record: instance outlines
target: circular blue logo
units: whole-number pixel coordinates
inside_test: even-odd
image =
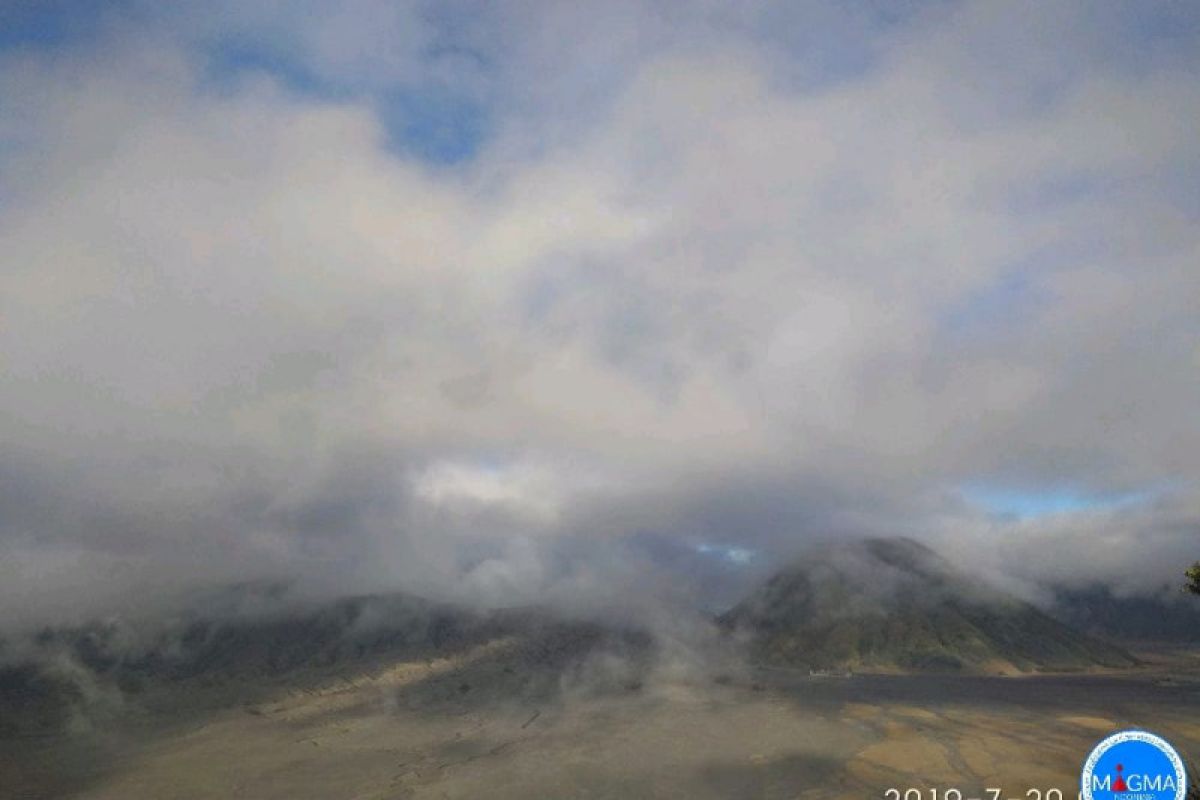
[[[1148,731],[1133,729],[1115,733],[1100,741],[1091,752],[1084,764],[1081,777],[1081,795],[1084,800],[1184,800],[1187,788],[1187,774],[1182,760],[1176,751],[1167,741]]]

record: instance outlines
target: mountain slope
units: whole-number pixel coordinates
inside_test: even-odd
[[[239,603],[215,603],[218,612],[190,615],[146,630],[122,620],[97,621],[81,626],[46,628],[16,639],[0,640],[0,738],[42,736],[67,730],[84,729],[148,709],[177,712],[255,702],[260,699],[335,682],[351,684],[358,676],[377,675],[397,665],[468,664],[498,693],[533,695],[560,690],[566,677],[592,669],[592,657],[624,660],[632,672],[640,668],[651,650],[650,638],[642,632],[565,618],[534,608],[478,611],[397,593],[351,597],[305,604],[287,604],[251,613],[232,613]],[[434,682],[427,687],[429,693],[480,691],[479,682]],[[471,661],[481,653],[489,653],[485,664]],[[602,676],[587,674],[587,679],[600,686]]]
[[[1098,666],[1129,666],[1136,661],[1121,649],[1073,630],[1029,604],[967,576],[929,548],[908,539],[872,539],[822,548],[779,574],[721,618],[722,625],[748,638],[755,658],[766,663],[822,669],[843,668],[885,671],[900,670],[1003,672],[1039,670],[1075,670]]]
[[[1178,588],[1168,587],[1159,593],[1142,596],[1118,596],[1105,586],[1099,585],[1080,589],[1059,589],[1047,612],[1065,624],[1093,635],[1124,642],[1191,644],[1200,642],[1200,598],[1185,595]]]

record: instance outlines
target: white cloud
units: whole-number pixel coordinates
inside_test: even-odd
[[[0,474],[13,476],[0,519],[0,552],[140,552],[137,572],[153,573],[186,551],[215,579],[247,568],[337,571],[349,582],[460,574],[486,536],[509,540],[514,572],[541,586],[559,585],[528,535],[601,538],[645,529],[785,553],[814,531],[940,532],[947,518],[981,548],[995,523],[956,512],[944,489],[967,480],[1063,481],[1125,493],[1172,481],[1180,503],[1110,520],[1070,518],[1004,540],[1059,550],[1109,576],[1117,561],[1087,557],[1089,535],[1123,542],[1122,557],[1162,575],[1194,534],[1200,428],[1187,424],[1198,401],[1196,225],[1167,184],[1172,171],[1197,168],[1200,98],[1185,62],[1138,70],[1105,57],[1110,21],[1058,4],[1038,24],[985,3],[907,18],[891,27],[842,20],[863,41],[869,63],[813,85],[788,72],[805,59],[745,20],[718,25],[710,15],[663,24],[663,8],[629,3],[598,23],[529,5],[466,28],[494,66],[486,80],[421,60],[439,27],[408,6],[299,18],[276,44],[345,93],[306,94],[259,75],[212,87],[196,47],[231,31],[265,35],[261,21],[233,14],[124,26],[99,48],[6,56],[0,129],[14,145],[0,157],[0,180],[17,188],[0,211],[0,322],[6,389],[0,399]],[[374,95],[396,84],[462,80],[494,108],[494,131],[472,162],[437,170],[391,150]],[[998,310],[989,326],[951,326],[1017,273],[1040,298],[1037,307]],[[475,577],[493,587],[510,581],[502,555]],[[1127,544],[1150,530],[1161,545],[1147,556]],[[604,65],[592,76],[572,58]]]

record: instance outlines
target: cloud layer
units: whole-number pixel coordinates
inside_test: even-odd
[[[765,569],[816,536],[901,533],[923,537],[1016,581],[1105,579],[1135,590],[1169,580],[1200,548],[1200,194],[1198,18],[1174,7],[1158,18],[1115,5],[954,3],[905,7],[612,3],[599,12],[533,2],[490,6],[363,2],[232,4],[202,18],[131,2],[69,27],[89,32],[52,39],[37,31],[0,51],[0,153],[0,602],[20,620],[89,613],[187,583],[294,574],[341,591],[396,586],[505,604],[548,599],[617,606],[637,588],[703,573],[691,555],[741,549]],[[975,504],[978,489],[1100,498],[1094,507],[1020,518]]]

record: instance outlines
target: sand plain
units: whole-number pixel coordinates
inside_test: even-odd
[[[1166,735],[1188,759],[1200,756],[1200,655],[1176,653],[1141,670],[1101,674],[1016,677],[897,675],[821,677],[785,670],[756,670],[718,681],[696,675],[666,675],[583,683],[545,675],[539,687],[504,660],[504,642],[453,657],[377,665],[358,674],[329,676],[282,685],[236,704],[198,700],[188,713],[149,710],[61,737],[0,742],[0,796],[7,798],[214,800],[383,800],[407,798],[883,798],[886,789],[961,789],[964,798],[986,797],[987,788],[999,788],[1004,798],[1032,798],[1053,788],[1075,798],[1079,766],[1093,744],[1110,730],[1137,725]]]

